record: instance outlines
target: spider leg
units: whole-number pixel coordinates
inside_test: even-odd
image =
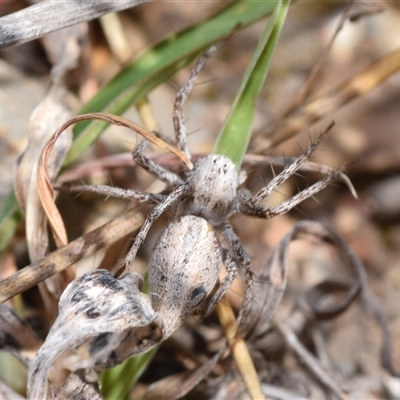
[[[277,187],[285,181],[297,171],[301,168],[304,163],[308,161],[313,152],[315,151],[322,139],[332,126],[331,124],[320,134],[316,141],[312,143],[305,153],[300,156],[293,162],[285,167],[282,172],[273,178],[270,183],[257,192],[248,202],[249,206],[254,208],[258,207],[260,203],[266,199]]]
[[[238,327],[237,335],[242,334],[244,330],[250,310],[252,301],[253,276],[254,274],[250,258],[243,247],[238,237],[230,224],[225,224],[222,228],[222,233],[234,256],[234,257],[242,268],[244,273],[245,289],[245,293],[244,300],[237,319]]]
[[[215,52],[216,48],[217,47],[213,46],[202,55],[196,63],[192,70],[188,80],[185,84],[180,90],[177,95],[174,103],[173,114],[173,119],[174,127],[176,138],[176,144],[179,150],[181,150],[191,161],[191,155],[188,147],[187,138],[187,133],[186,128],[184,122],[184,116],[182,107],[193,87],[196,79],[203,67],[208,58]]]
[[[148,143],[148,141],[142,141],[139,145],[135,147],[132,153],[133,160],[139,165],[154,176],[167,184],[167,185],[172,186],[182,183],[182,179],[176,174],[163,167],[155,162],[144,155],[144,150]]]
[[[334,171],[323,179],[317,182],[316,183],[275,207],[271,208],[263,207],[255,207],[242,203],[240,206],[240,211],[245,214],[251,216],[261,218],[265,218],[269,219],[277,215],[283,214],[287,212],[309,197],[311,197],[322,190],[330,184],[335,178],[339,177],[342,173],[341,169],[339,169]]]
[[[223,279],[218,288],[216,292],[211,299],[209,303],[205,312],[205,315],[209,315],[213,310],[227,290],[231,287],[233,282],[237,275],[238,271],[237,265],[236,263],[229,254],[229,252],[224,248],[222,248],[222,259],[224,264],[227,271],[227,276]]]
[[[151,212],[148,215],[135,239],[133,244],[130,249],[124,261],[123,266],[117,273],[118,276],[124,267],[129,271],[139,248],[145,239],[150,228],[156,219],[169,208],[178,202],[185,194],[189,189],[189,184],[183,183],[176,187],[162,202],[155,206]]]
[[[75,193],[79,193],[86,192],[95,193],[109,197],[120,198],[139,201],[139,202],[147,204],[158,204],[163,201],[166,196],[162,194],[156,194],[144,192],[137,191],[129,189],[125,189],[104,185],[76,185],[74,186],[63,186],[55,188],[58,190]]]

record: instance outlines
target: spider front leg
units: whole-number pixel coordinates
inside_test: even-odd
[[[246,196],[243,196],[241,203],[239,207],[241,212],[249,216],[268,219],[273,217],[279,215],[286,213],[308,198],[309,198],[321,191],[329,185],[334,179],[338,177],[342,174],[342,170],[340,169],[334,171],[323,179],[317,182],[316,183],[275,207],[271,208],[266,207],[254,206],[248,203],[244,200]]]
[[[312,196],[322,190],[331,183],[333,179],[342,175],[342,169],[335,170],[329,174],[323,179],[277,206],[273,208],[261,207],[260,203],[266,199],[278,186],[289,178],[307,162],[312,154],[316,149],[324,136],[333,126],[333,122],[321,133],[315,142],[311,144],[307,151],[290,164],[284,168],[282,172],[275,177],[272,181],[253,196],[249,196],[248,191],[241,191],[238,193],[239,205],[239,211],[244,214],[260,218],[271,218],[277,215],[284,214],[306,199]]]
[[[257,208],[261,202],[265,200],[277,187],[285,181],[301,168],[303,164],[307,162],[320,143],[322,139],[325,135],[331,128],[334,124],[330,124],[319,136],[316,141],[312,143],[305,153],[300,156],[292,163],[286,166],[281,173],[276,176],[270,183],[263,188],[251,198],[247,201],[250,208]]]
[[[176,139],[176,144],[179,150],[181,150],[191,161],[191,154],[188,147],[187,138],[187,133],[184,121],[184,116],[182,107],[193,87],[197,77],[204,66],[204,65],[207,60],[216,50],[216,46],[212,46],[202,55],[196,63],[192,70],[189,78],[185,84],[180,90],[177,95],[174,103],[173,114],[173,118],[174,128]]]

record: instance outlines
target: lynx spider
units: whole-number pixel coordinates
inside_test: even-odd
[[[220,260],[224,263],[227,274],[205,308],[205,314],[209,314],[232,283],[240,267],[244,273],[246,285],[244,299],[238,318],[239,332],[243,331],[252,301],[253,272],[250,259],[229,221],[230,217],[235,214],[242,214],[254,217],[268,219],[287,212],[304,200],[312,196],[323,189],[339,174],[341,170],[334,171],[321,180],[275,207],[269,208],[260,205],[279,185],[295,173],[309,158],[320,142],[325,132],[323,132],[304,154],[288,165],[265,186],[254,195],[247,191],[239,189],[240,177],[233,162],[224,155],[210,154],[198,160],[191,171],[183,164],[184,174],[183,178],[146,157],[143,152],[146,145],[145,140],[133,150],[133,159],[137,164],[168,185],[175,187],[169,195],[146,193],[105,186],[74,186],[72,191],[91,191],[109,196],[132,199],[144,203],[156,205],[147,217],[124,261],[124,266],[117,272],[118,276],[125,268],[129,271],[139,248],[145,239],[150,228],[156,219],[166,211],[174,207],[170,224],[161,236],[153,253],[149,268],[149,276],[162,273],[162,266],[158,265],[163,257],[176,250],[175,243],[185,236],[189,229],[196,235],[193,245],[197,243],[203,244],[204,248],[215,253],[210,257],[205,257],[219,270]],[[196,79],[206,61],[215,50],[213,46],[196,63],[187,82],[178,93],[174,102],[173,117],[176,146],[192,160],[188,145],[182,107],[194,85]],[[191,288],[192,292],[188,294],[188,303],[195,302],[189,307],[193,311],[210,293],[210,282],[206,282],[203,288]],[[157,296],[168,295],[167,291],[175,286],[173,282],[154,292],[161,293],[155,297],[151,286],[153,306],[157,310],[157,304],[162,303]],[[209,269],[215,286],[218,274],[206,265],[204,271]],[[216,231],[221,235],[227,246],[217,240]],[[164,306],[173,306],[173,297],[170,301],[164,301]],[[174,232],[175,238],[168,238],[169,233]],[[182,265],[177,269],[186,267],[181,257]],[[178,249],[179,253],[191,249]],[[205,234],[210,231],[211,238]],[[162,282],[161,278],[152,280]],[[193,216],[189,219],[184,217]]]

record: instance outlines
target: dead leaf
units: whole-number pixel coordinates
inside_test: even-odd
[[[140,288],[143,282],[142,277],[136,273],[126,274],[122,279],[117,279],[106,270],[96,270],[85,274],[73,281],[67,288],[60,299],[59,314],[46,339],[30,366],[28,380],[28,389],[29,397],[35,399],[46,398],[48,391],[48,372],[57,358],[66,352],[77,348],[90,339],[95,339],[91,344],[87,360],[80,357],[82,353],[76,353],[73,368],[100,368],[105,365],[109,366],[116,358],[119,362],[119,356],[110,357],[110,352],[119,350],[111,347],[123,344],[120,340],[111,340],[114,333],[120,339],[128,334],[134,338],[140,352],[152,348],[159,340],[149,340],[141,335],[141,328],[151,324],[157,316],[151,306],[149,297],[140,292]],[[133,356],[135,350],[131,340],[130,352]]]

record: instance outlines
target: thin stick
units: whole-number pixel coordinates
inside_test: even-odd
[[[124,65],[129,62],[133,55],[132,51],[124,31],[119,15],[116,13],[112,13],[102,16],[99,20],[101,25],[105,36],[109,46],[113,54],[120,63]]]
[[[252,400],[261,400],[265,399],[257,373],[247,347],[245,341],[240,338],[235,338],[235,335],[238,329],[235,316],[231,307],[226,301],[222,301],[217,304],[216,308],[221,324],[223,327],[228,341],[232,346],[232,352],[246,385],[249,395]]]
[[[136,104],[136,107],[142,122],[145,128],[151,132],[158,131],[159,129],[158,123],[153,111],[150,105],[147,96],[140,101]]]
[[[350,0],[346,6],[344,11],[340,19],[333,35],[330,41],[323,51],[319,59],[313,68],[303,87],[287,110],[284,114],[282,119],[288,116],[294,112],[301,104],[304,100],[310,90],[311,86],[327,61],[329,53],[337,36],[342,29],[345,23],[349,16],[352,7],[354,3],[354,0]]]

